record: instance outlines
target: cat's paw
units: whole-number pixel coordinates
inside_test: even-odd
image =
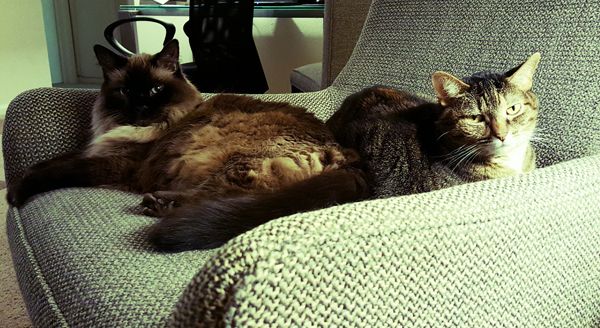
[[[160,191],[149,193],[145,194],[141,204],[143,208],[143,214],[145,215],[157,217],[164,217],[168,213],[174,208],[179,206],[178,202],[176,198],[172,193]]]

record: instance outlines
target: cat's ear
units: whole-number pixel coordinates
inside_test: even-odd
[[[113,52],[107,48],[101,45],[96,44],[93,48],[99,63],[103,70],[105,74],[112,71],[119,69],[125,66],[128,62],[127,58],[121,56]]]
[[[514,85],[518,88],[523,91],[529,91],[532,87],[533,80],[533,76],[536,70],[542,55],[538,52],[530,56],[525,62],[518,66],[505,73],[506,79],[508,82]]]
[[[169,70],[175,72],[179,71],[179,44],[177,39],[173,39],[165,44],[162,50],[153,57],[153,62],[158,66]]]
[[[470,86],[456,77],[448,73],[440,71],[436,71],[432,76],[432,83],[437,96],[440,103],[443,106],[447,105],[449,99],[458,97],[463,94],[468,90]]]

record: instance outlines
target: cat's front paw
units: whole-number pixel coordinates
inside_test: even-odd
[[[158,192],[149,193],[145,194],[141,204],[143,208],[143,214],[145,215],[157,217],[163,217],[173,209],[179,205],[176,199],[173,198],[172,195],[167,192],[156,191]]]

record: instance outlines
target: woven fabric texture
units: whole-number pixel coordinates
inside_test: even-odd
[[[519,327],[597,327],[600,323],[600,269],[598,226],[600,222],[600,174],[600,156],[593,156],[540,169],[531,174],[507,179],[492,180],[424,194],[357,203],[289,217],[266,224],[233,241],[220,250],[196,277],[184,294],[171,323],[173,327]]]
[[[330,89],[319,92],[293,95],[261,95],[265,100],[283,100],[312,109],[321,119],[327,118],[348,93],[372,84],[386,84],[430,96],[429,76],[434,70],[445,70],[460,76],[480,70],[510,69],[536,50],[543,54],[535,85],[541,104],[541,127],[546,138],[536,146],[542,168],[528,175],[469,184],[430,193],[345,205],[276,220],[242,235],[216,251],[158,255],[145,242],[145,229],[154,219],[138,215],[140,196],[99,189],[67,189],[40,195],[20,209],[9,209],[8,232],[20,282],[33,322],[39,326],[130,326],[339,327],[596,327],[600,325],[600,171],[600,100],[595,76],[600,72],[599,39],[600,3],[570,0],[546,1],[416,1],[375,0],[351,60]],[[9,185],[32,163],[84,145],[91,106],[97,92],[39,88],[21,95],[9,106],[3,143]]]
[[[5,155],[5,172],[8,185],[23,174],[26,168],[40,161],[52,158],[58,154],[82,148],[89,138],[89,130],[91,119],[90,112],[97,95],[98,90],[75,90],[51,88],[42,88],[24,92],[15,98],[10,104],[6,115],[3,136],[3,150]]]
[[[137,206],[141,200],[139,196],[111,190],[95,189],[67,189],[60,192],[41,195],[18,210],[13,207],[9,213],[8,228],[15,265],[21,289],[34,325],[40,327],[64,326],[79,327],[145,327],[164,326],[185,287],[214,251],[167,254],[157,252],[147,243],[146,230],[155,220],[140,214],[141,209]]]
[[[372,0],[355,0],[351,1],[343,0],[328,0],[325,5],[325,12],[323,22],[324,26],[323,30],[324,36],[322,77],[321,86],[326,87],[331,85],[337,76],[344,67],[352,53],[358,39],[360,35]]]

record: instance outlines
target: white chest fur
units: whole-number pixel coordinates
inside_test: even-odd
[[[510,133],[504,143],[502,143],[497,140],[495,142],[495,155],[492,159],[492,162],[502,167],[513,170],[518,173],[523,173],[529,145],[529,136],[523,136],[520,138],[515,138]]]
[[[512,147],[503,154],[495,157],[493,160],[493,162],[502,167],[508,168],[517,172],[518,173],[523,173],[524,166],[527,153],[527,149],[528,145],[527,144],[517,147]]]
[[[88,146],[86,150],[86,156],[90,157],[95,156],[105,156],[118,155],[122,150],[122,144],[133,143],[147,143],[158,139],[167,126],[167,123],[162,123],[141,127],[128,125],[116,127],[94,138]]]

